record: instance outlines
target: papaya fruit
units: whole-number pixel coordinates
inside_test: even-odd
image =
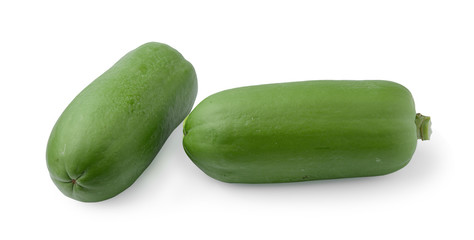
[[[197,80],[194,68],[178,51],[165,44],[151,42],[142,45],[128,53],[77,95],[60,116],[53,128],[48,141],[46,155],[48,169],[52,180],[64,195],[83,202],[98,202],[113,197],[131,186],[153,160],[170,134],[178,126],[191,110],[197,94]]]
[[[200,102],[185,120],[184,127],[183,147],[187,155],[204,173],[220,181],[236,183],[268,183],[289,182],[383,175],[396,171],[408,164],[416,148],[417,139],[428,140],[431,132],[430,117],[416,114],[413,97],[407,88],[394,82],[381,80],[317,80],[297,82],[280,83],[243,87],[223,91],[212,95]]]

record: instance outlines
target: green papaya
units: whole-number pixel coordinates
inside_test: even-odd
[[[282,83],[243,87],[223,91],[210,96],[200,102],[185,120],[183,144],[186,154],[204,172],[211,177],[224,182],[243,183],[269,183],[302,181],[383,175],[393,172],[407,165],[416,149],[417,139],[428,140],[430,135],[430,118],[416,113],[413,99],[409,90],[399,84],[390,81],[376,80],[318,80],[312,81]]]
[[[197,94],[197,80],[194,68],[178,51],[165,44],[151,42],[142,45],[128,53],[77,95],[60,116],[53,128],[47,146],[46,159],[51,178],[61,192],[67,196],[80,201],[89,202],[101,201],[115,196],[129,187],[142,173],[153,160],[172,131],[178,126],[191,110]]]

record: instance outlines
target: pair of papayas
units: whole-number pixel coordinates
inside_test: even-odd
[[[129,187],[149,165],[173,130],[185,119],[183,145],[187,154],[196,165],[211,177],[225,182],[258,183],[288,182],[335,178],[382,175],[398,170],[407,164],[415,151],[417,139],[429,140],[430,118],[416,113],[412,96],[405,87],[391,81],[309,81],[261,85],[227,90],[210,96],[204,100],[190,113],[197,94],[197,80],[194,68],[179,52],[165,44],[150,42],[130,52],[83,90],[68,106],[55,124],[49,139],[47,149],[47,164],[52,180],[65,195],[80,201],[93,202],[111,198]]]

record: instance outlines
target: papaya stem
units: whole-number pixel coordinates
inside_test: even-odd
[[[415,122],[417,130],[417,138],[422,140],[422,141],[426,140],[430,140],[430,137],[432,133],[431,126],[431,119],[429,116],[425,116],[419,113],[416,114]]]

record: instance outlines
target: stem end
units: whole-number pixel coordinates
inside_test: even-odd
[[[415,122],[417,130],[417,138],[422,140],[422,141],[426,140],[430,140],[430,137],[432,133],[431,126],[431,119],[429,116],[425,116],[419,113],[416,114]]]

